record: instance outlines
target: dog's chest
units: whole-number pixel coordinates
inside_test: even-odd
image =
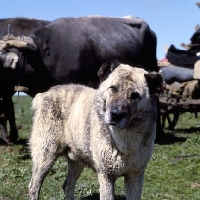
[[[115,133],[113,133],[111,137],[107,137],[107,141],[103,141],[105,142],[99,145],[102,145],[98,147],[96,146],[98,150],[95,155],[96,165],[97,163],[97,169],[102,172],[108,174],[112,174],[117,177],[123,174],[128,170],[131,168],[134,168],[136,172],[142,168],[145,168],[151,156],[151,154],[153,147],[147,148],[144,146],[140,145],[140,143],[130,134],[126,132],[120,134],[116,134],[116,130]]]

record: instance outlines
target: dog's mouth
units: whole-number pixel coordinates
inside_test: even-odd
[[[108,124],[114,126],[115,126],[121,129],[123,129],[127,127],[127,122],[123,123],[125,122],[122,122],[127,120],[123,120],[116,122],[117,121],[112,121]]]

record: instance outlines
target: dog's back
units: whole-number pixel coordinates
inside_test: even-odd
[[[31,136],[30,141],[30,145],[31,149],[38,149],[34,147],[39,145],[38,138],[42,141],[46,141],[47,137],[54,143],[60,147],[58,153],[62,153],[66,145],[72,146],[77,135],[78,140],[85,135],[78,130],[84,131],[85,126],[88,126],[87,117],[90,111],[94,101],[94,96],[96,92],[94,89],[85,86],[79,85],[60,85],[58,86],[52,87],[49,91],[42,93],[37,94],[35,98],[33,99],[31,108],[33,113],[33,127]],[[71,138],[70,133],[74,134],[73,141]],[[63,144],[65,140],[69,144]],[[44,146],[48,144],[43,143]],[[34,151],[31,152],[34,153]]]

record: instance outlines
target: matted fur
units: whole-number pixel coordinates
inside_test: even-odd
[[[29,194],[31,200],[35,200],[39,198],[39,193],[43,180],[55,162],[57,157],[63,154],[67,157],[68,163],[68,175],[63,186],[66,199],[74,200],[74,190],[76,182],[85,166],[91,167],[97,172],[100,185],[100,200],[114,200],[114,181],[121,176],[125,177],[126,200],[138,200],[141,196],[143,182],[144,172],[152,154],[156,130],[156,100],[150,94],[150,86],[152,92],[161,86],[160,81],[149,84],[147,76],[149,75],[145,70],[122,64],[119,64],[108,77],[101,84],[97,90],[81,85],[66,85],[53,87],[47,92],[38,94],[33,100],[32,105],[32,110],[34,114],[32,132],[30,140],[30,147],[33,164],[31,181],[29,185]],[[157,72],[153,74],[154,79],[157,74]]]

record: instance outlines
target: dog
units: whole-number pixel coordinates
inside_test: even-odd
[[[68,174],[63,186],[66,199],[74,200],[74,191],[76,182],[85,166],[92,168],[97,173],[100,186],[100,200],[114,200],[114,182],[119,176],[124,176],[125,182],[126,199],[131,200],[137,200],[141,198],[142,188],[145,169],[151,157],[154,145],[154,141],[156,133],[156,119],[157,115],[156,100],[161,92],[162,88],[163,79],[161,74],[156,72],[149,73],[143,69],[119,63],[117,60],[103,64],[98,72],[101,82],[97,90],[81,85],[60,85],[52,87],[48,92],[40,93],[33,99],[32,105],[33,117],[33,123],[31,136],[29,142],[33,165],[32,170],[32,177],[29,186],[29,194],[31,200],[39,199],[39,194],[42,183],[45,177],[55,162],[57,157],[64,154],[67,158],[68,162]]]

